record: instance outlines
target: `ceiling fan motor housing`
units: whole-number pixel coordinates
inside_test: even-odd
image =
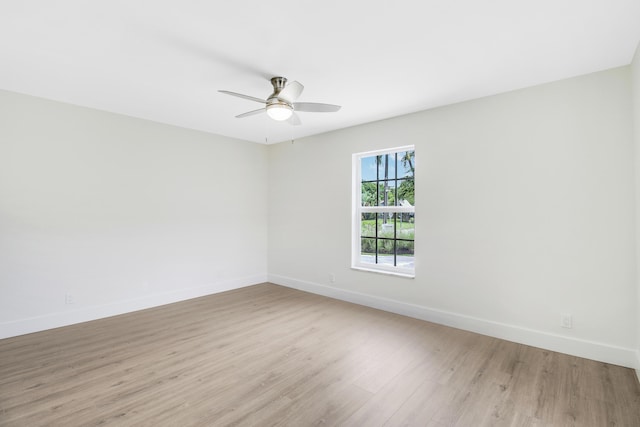
[[[274,77],[270,79],[270,80],[274,88],[274,95],[278,94],[285,86],[287,81],[287,79],[283,77]]]
[[[274,77],[270,80],[273,86],[274,91],[267,99],[267,105],[278,104],[291,107],[289,103],[282,99],[278,97],[280,93],[286,86],[287,79],[283,77]]]
[[[275,120],[280,121],[286,120],[293,114],[293,106],[286,101],[278,97],[281,91],[286,86],[287,79],[283,77],[274,77],[270,79],[274,89],[274,93],[270,95],[266,102],[266,110],[268,115]]]
[[[339,110],[341,106],[335,105],[318,103],[302,102],[295,102],[302,92],[305,87],[296,81],[288,84],[288,80],[282,76],[271,77],[270,81],[273,87],[273,93],[266,100],[230,91],[220,90],[223,93],[263,104],[266,105],[262,108],[241,114],[235,117],[240,118],[251,116],[265,112],[273,119],[277,121],[284,121],[290,119],[289,122],[294,125],[299,125],[300,121],[293,111],[318,112],[334,112]]]

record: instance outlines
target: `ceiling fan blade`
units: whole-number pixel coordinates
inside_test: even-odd
[[[293,107],[295,111],[312,112],[336,112],[340,110],[341,106],[329,104],[301,102],[302,103],[293,103]]]
[[[229,95],[234,96],[253,101],[258,102],[266,105],[266,101],[262,99],[234,92],[223,90],[219,90],[220,93],[228,94]]]
[[[278,95],[278,98],[289,103],[293,103],[301,94],[304,89],[303,85],[296,81],[292,81],[294,82],[289,83],[282,89]]]
[[[294,112],[293,112],[291,117],[287,120],[288,123],[294,126],[298,126],[302,124],[300,119],[298,115]]]
[[[261,109],[254,110],[240,114],[241,115],[234,116],[237,118],[242,118],[250,116],[259,114],[265,112],[266,112],[266,108],[259,108]]]

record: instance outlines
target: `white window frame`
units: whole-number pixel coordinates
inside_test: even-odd
[[[361,215],[364,213],[415,213],[415,206],[362,206],[361,180],[362,182],[361,163],[362,158],[388,154],[392,154],[405,151],[415,151],[415,146],[411,145],[358,153],[352,154],[352,180],[353,184],[352,199],[352,263],[351,267],[354,269],[394,275],[411,278],[415,278],[415,263],[413,268],[400,267],[380,264],[362,263],[361,258]],[[414,264],[415,262],[415,236],[414,238]],[[415,184],[415,173],[414,175],[414,186]]]

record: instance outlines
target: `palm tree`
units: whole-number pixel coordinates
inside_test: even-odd
[[[388,206],[388,168],[389,154],[385,154],[384,157],[384,206]],[[377,163],[378,167],[381,165],[383,156],[377,156]],[[387,224],[387,219],[386,215],[383,215],[383,224]]]
[[[413,163],[413,160],[415,156],[415,151],[408,151],[406,152],[405,152],[401,159],[403,165],[406,169],[408,163],[412,176],[411,179],[413,179],[415,171]]]

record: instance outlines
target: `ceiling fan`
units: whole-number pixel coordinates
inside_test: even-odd
[[[287,120],[291,125],[300,125],[301,121],[295,113],[296,111],[311,112],[335,112],[339,110],[341,106],[329,104],[305,102],[294,102],[302,93],[304,86],[296,81],[287,84],[287,79],[283,77],[274,77],[270,80],[273,87],[273,92],[266,100],[234,92],[223,90],[218,91],[222,93],[265,104],[266,105],[262,108],[237,115],[236,118],[242,118],[266,112],[271,118],[277,121],[283,121]]]

